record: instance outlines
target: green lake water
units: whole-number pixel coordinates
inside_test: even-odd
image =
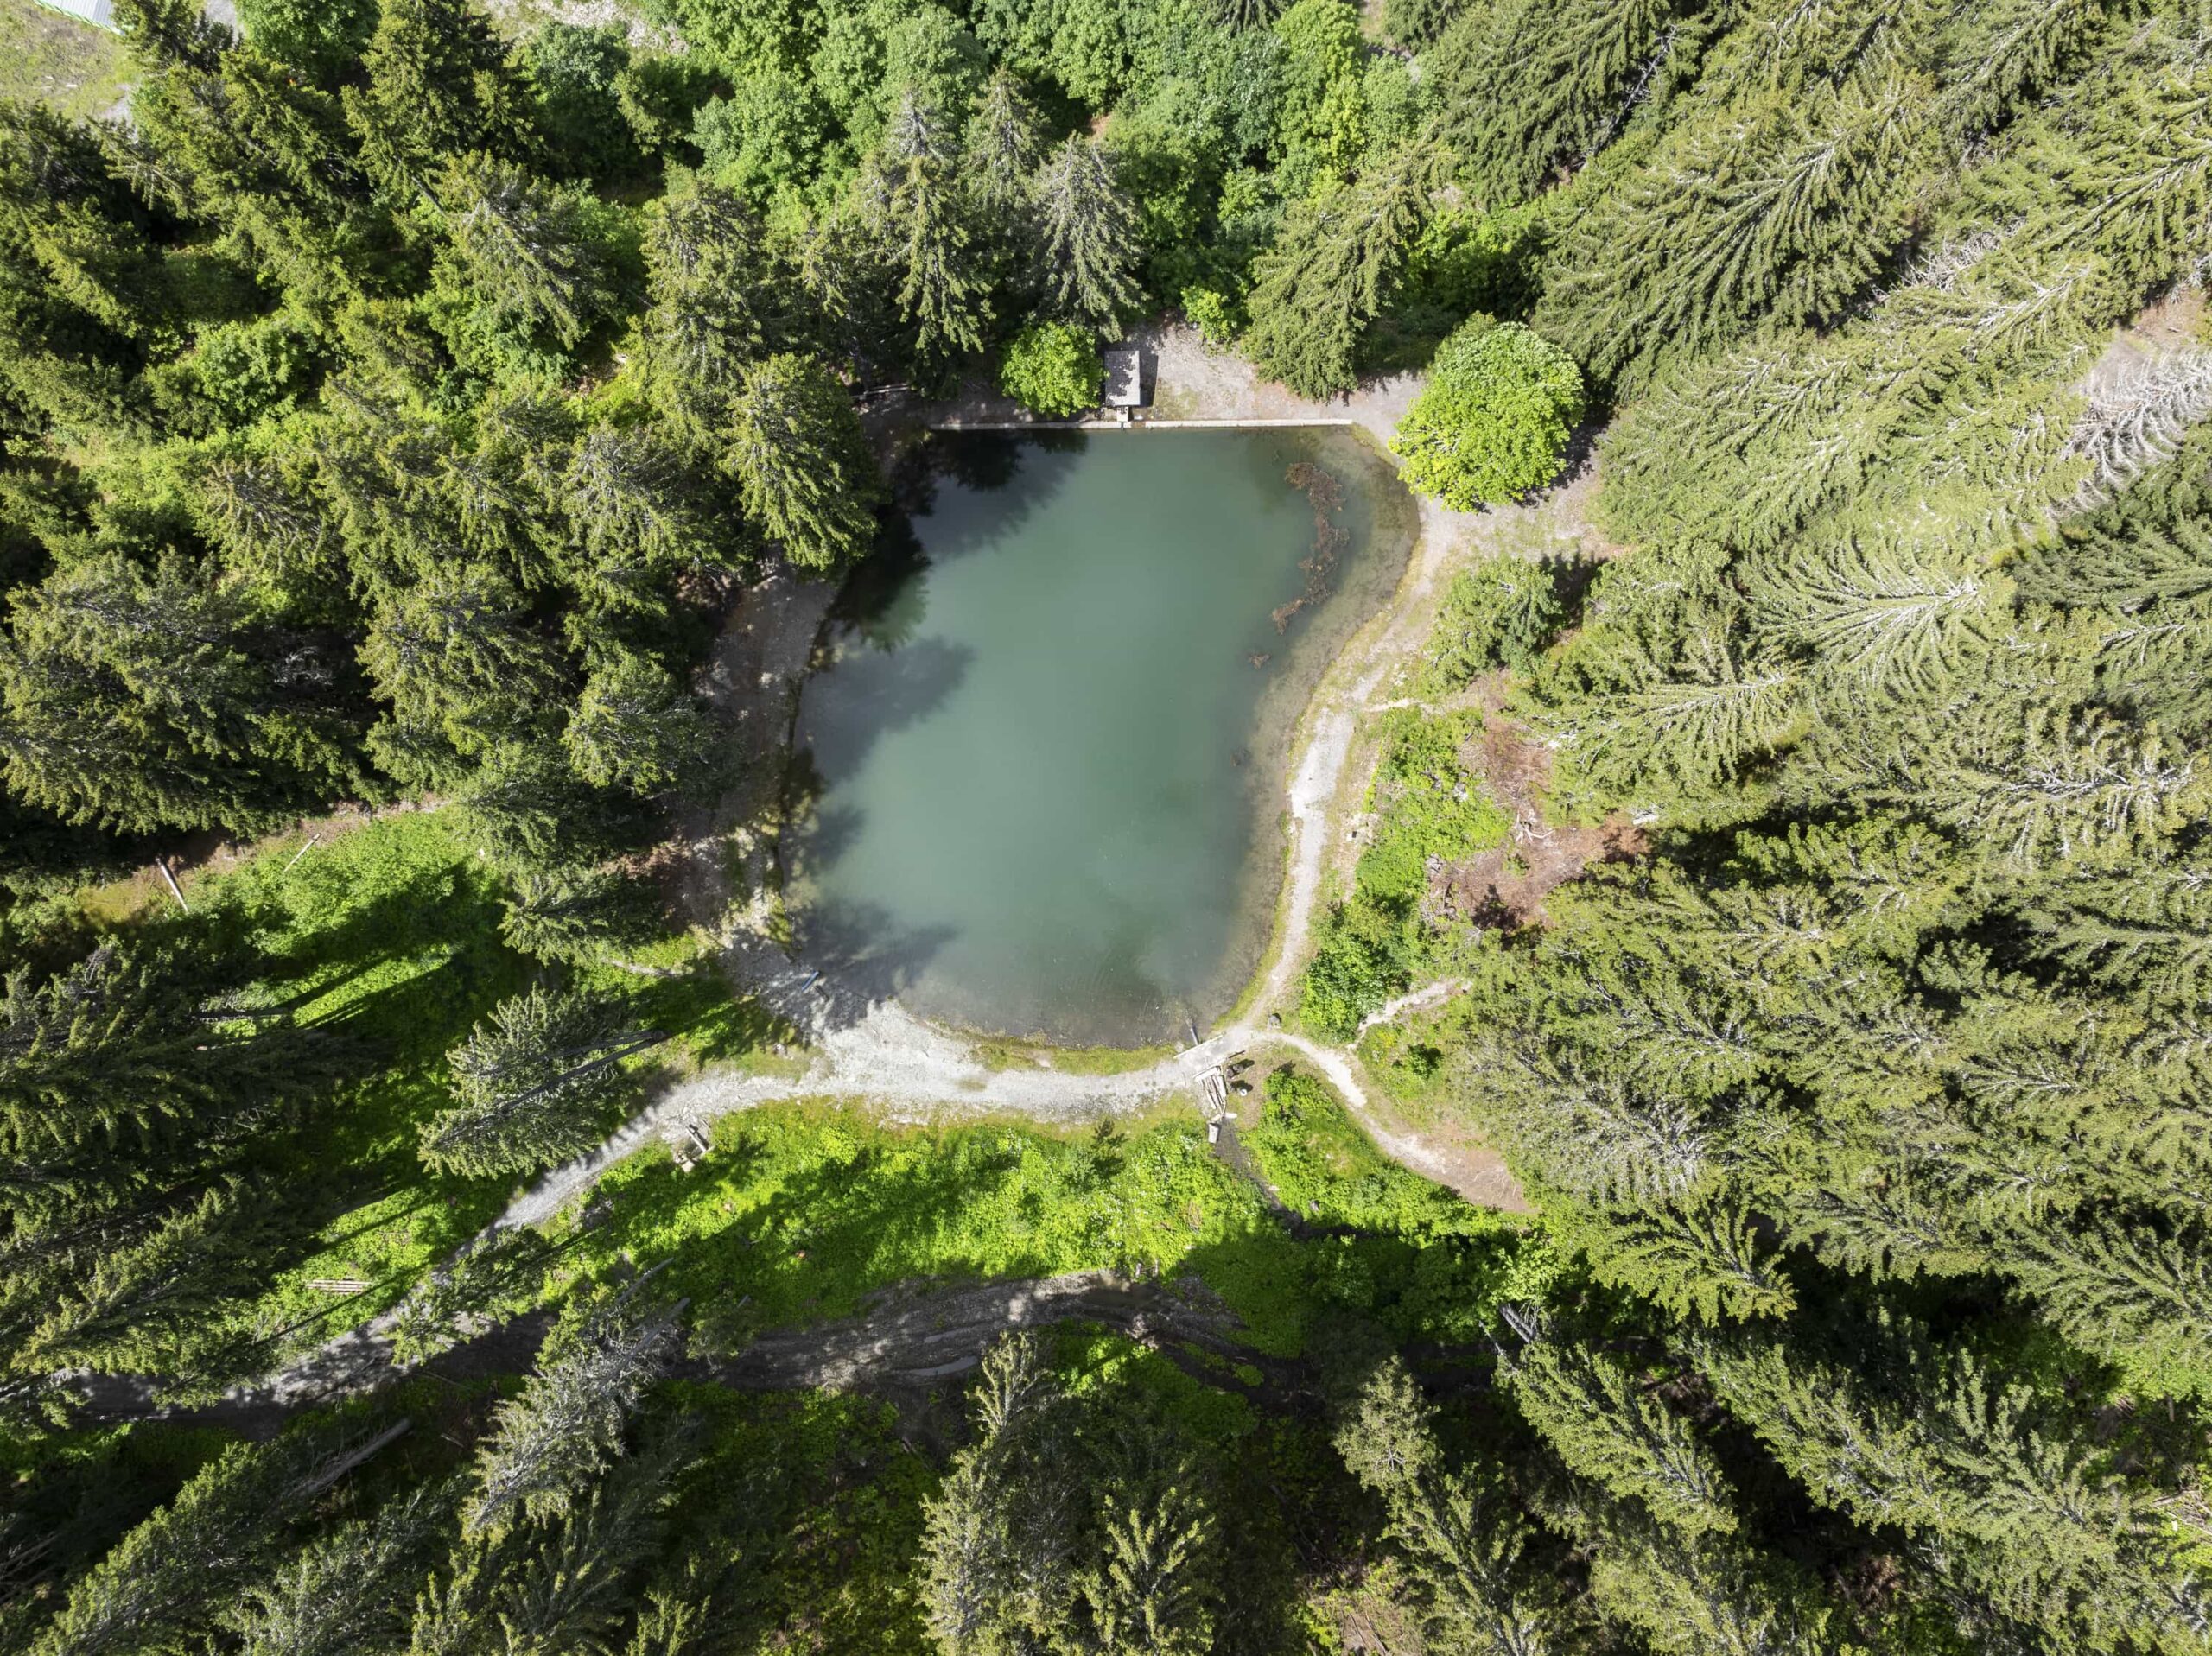
[[[1316,429],[934,438],[927,503],[842,594],[825,653],[801,696],[798,739],[814,796],[789,844],[788,866],[803,952],[848,987],[970,1029],[1086,1044],[1135,1044],[1204,1026],[1233,1005],[1257,964],[1283,873],[1282,804],[1289,732],[1323,669],[1400,580],[1414,534],[1413,505],[1387,465],[1340,431]]]

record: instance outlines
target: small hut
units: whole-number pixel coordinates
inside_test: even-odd
[[[1105,403],[1122,423],[1129,422],[1133,410],[1144,406],[1141,351],[1135,345],[1108,346],[1103,352]]]
[[[41,0],[48,7],[73,16],[99,27],[111,30],[115,29],[111,0]]]

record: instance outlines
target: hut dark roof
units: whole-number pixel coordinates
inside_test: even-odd
[[[1143,405],[1141,352],[1135,346],[1109,346],[1103,352],[1106,406],[1116,408],[1133,408]]]

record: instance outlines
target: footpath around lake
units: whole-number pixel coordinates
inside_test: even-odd
[[[757,762],[788,747],[798,701],[833,593],[782,578],[752,595],[723,637],[714,663],[715,695],[749,761],[738,791],[716,812],[686,824],[685,897],[696,917],[722,916],[721,962],[734,986],[794,1030],[798,1061],[777,1075],[710,1070],[669,1088],[589,1155],[551,1171],[514,1200],[502,1223],[543,1223],[627,1156],[658,1141],[679,1145],[718,1118],[770,1102],[826,1097],[861,1102],[894,1123],[1008,1114],[1067,1126],[1198,1096],[1203,1076],[1239,1054],[1274,1062],[1302,1059],[1326,1077],[1379,1149],[1398,1163],[1481,1205],[1519,1211],[1527,1206],[1501,1158],[1487,1145],[1408,1121],[1370,1077],[1356,1050],[1284,1030],[1320,913],[1357,853],[1352,829],[1376,759],[1370,716],[1408,705],[1411,673],[1452,574],[1502,543],[1595,550],[1581,514],[1593,481],[1586,461],[1541,501],[1481,512],[1458,512],[1417,494],[1418,539],[1399,587],[1325,671],[1294,734],[1283,784],[1285,872],[1269,945],[1237,1014],[1174,1056],[1101,1075],[1055,1068],[1049,1047],[1008,1064],[995,1043],[930,1023],[808,954],[803,927],[782,909],[775,834],[733,825],[772,822],[779,765]],[[1345,425],[1381,453],[1423,383],[1414,373],[1378,379],[1345,398],[1313,402],[1262,379],[1243,358],[1210,349],[1189,327],[1170,324],[1140,330],[1154,417],[1165,421]],[[921,412],[924,424],[1020,424],[1019,409],[995,392],[978,392]],[[1370,1025],[1435,1005],[1452,986],[1421,986],[1367,1020]],[[1146,441],[1141,427],[1108,441]]]

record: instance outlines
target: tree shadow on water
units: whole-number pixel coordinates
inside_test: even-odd
[[[828,621],[838,639],[855,639],[879,651],[894,651],[913,642],[927,608],[927,573],[931,562],[905,511],[892,510],[880,514],[874,547],[849,573],[828,610]]]
[[[1027,451],[1057,454],[1080,454],[1089,441],[1083,433],[1049,430],[1033,433],[937,432],[906,453],[890,477],[891,502],[878,516],[877,536],[868,555],[849,574],[830,611],[830,621],[839,638],[855,638],[880,651],[895,651],[912,643],[926,610],[927,573],[932,566],[1006,539],[1065,484],[1072,468],[1065,465],[1030,466]],[[952,485],[957,510],[945,510],[940,483]]]
[[[941,707],[958,688],[974,665],[976,652],[971,646],[925,638],[890,653],[865,655],[844,659],[809,683],[802,706],[801,734],[823,773],[832,778],[851,775],[879,737],[914,725]]]
[[[851,1026],[874,1006],[896,999],[911,989],[928,964],[960,934],[950,925],[905,926],[878,905],[818,901],[806,906],[797,917],[798,952],[809,970],[822,974],[813,987],[816,1016],[831,1029]]]

